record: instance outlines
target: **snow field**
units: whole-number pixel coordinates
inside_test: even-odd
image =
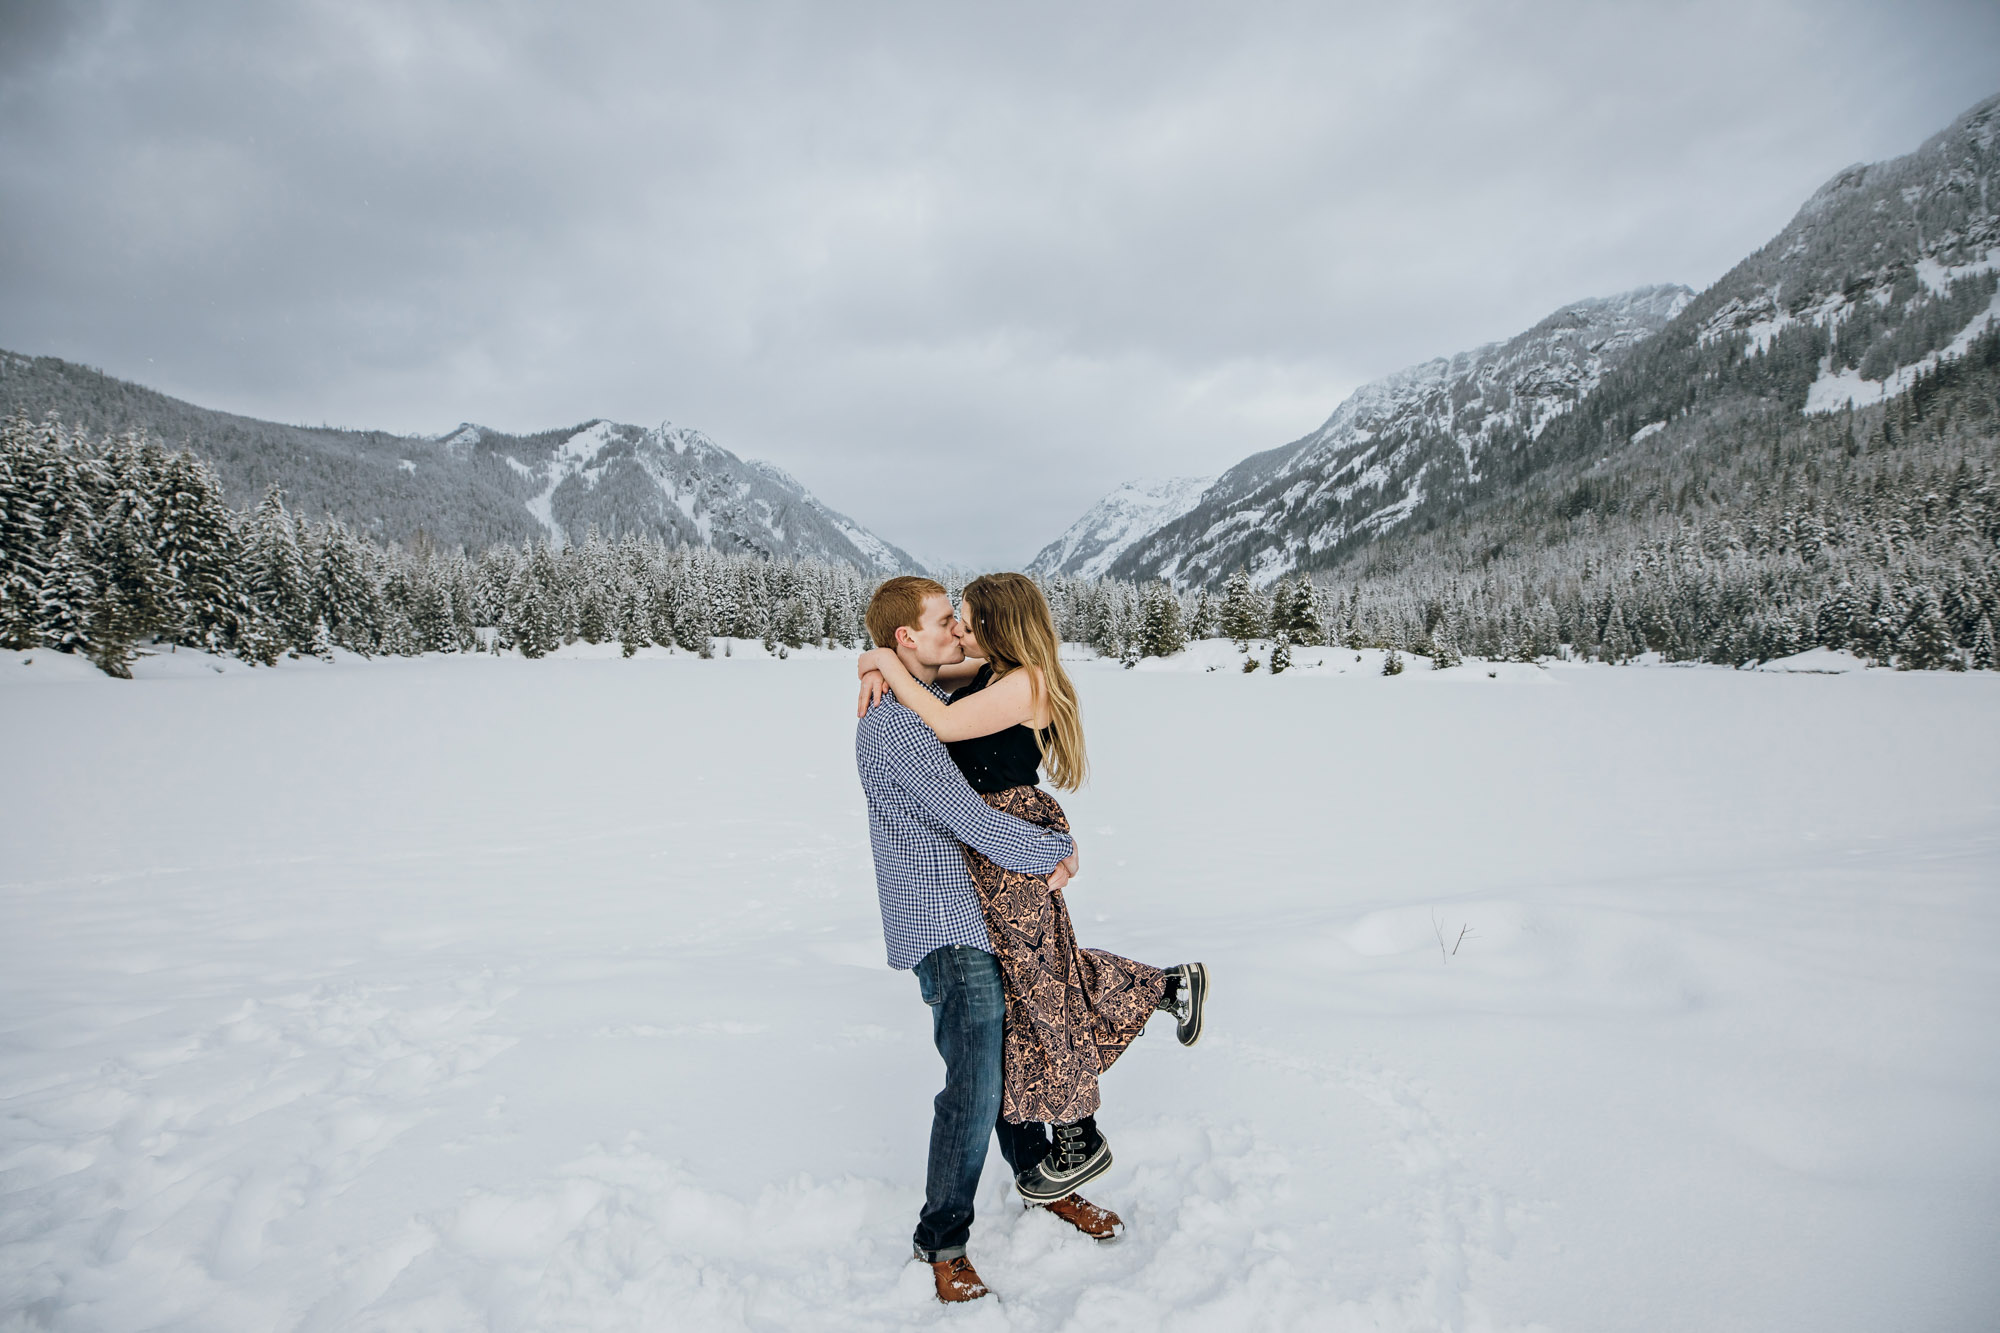
[[[190,653],[144,660],[133,683],[0,659],[0,722],[11,755],[0,804],[0,1329],[1603,1329],[1952,1329],[1984,1326],[2000,1229],[2000,1047],[2000,677],[1871,671],[1832,675],[1513,666],[1379,676],[1379,659],[1243,676],[1227,644],[1218,664],[1077,664],[1096,775],[1067,805],[1085,858],[1070,900],[1084,941],[1162,963],[1204,957],[1218,983],[1207,1036],[1186,1052],[1161,1021],[1107,1077],[1104,1121],[1118,1164],[1092,1195],[1127,1218],[1126,1241],[1100,1248],[1012,1204],[997,1169],[984,1182],[972,1253],[1001,1302],[945,1312],[905,1256],[939,1068],[913,981],[884,968],[860,795],[851,770],[851,668],[846,657],[536,661],[472,657],[237,670]]]

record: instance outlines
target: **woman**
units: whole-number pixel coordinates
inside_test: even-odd
[[[1093,1120],[1100,1103],[1098,1079],[1160,1009],[1176,1014],[1178,1040],[1190,1047],[1199,1038],[1208,983],[1205,966],[1192,962],[1166,971],[1109,953],[1078,947],[1063,896],[1042,877],[1009,871],[967,847],[965,855],[1006,988],[1002,1117],[1011,1123],[1045,1122],[1053,1127],[1055,1146],[1041,1165],[1023,1171],[1016,1187],[1033,1203],[1061,1198],[1110,1167],[1111,1154]],[[964,589],[962,628],[969,658],[984,659],[941,671],[940,684],[961,684],[948,706],[912,677],[891,649],[875,649],[860,658],[860,674],[879,671],[891,691],[941,738],[970,785],[993,807],[1032,824],[1069,830],[1057,801],[1037,785],[1041,766],[1059,789],[1080,787],[1088,767],[1075,691],[1058,658],[1059,642],[1047,603],[1033,581],[1015,572],[978,577]]]

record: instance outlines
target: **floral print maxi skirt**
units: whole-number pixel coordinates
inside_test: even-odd
[[[1009,1122],[1073,1122],[1099,1109],[1098,1078],[1141,1032],[1165,991],[1166,977],[1160,969],[1110,953],[1079,947],[1062,894],[1051,890],[1047,878],[1006,870],[969,848],[964,850],[1005,986],[1003,1118]],[[1069,831],[1060,804],[1038,787],[1024,786],[982,796],[995,809],[1035,825]]]

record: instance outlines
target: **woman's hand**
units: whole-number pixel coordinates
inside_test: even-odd
[[[861,684],[857,707],[857,718],[865,717],[867,711],[884,697],[892,693],[883,675],[878,671],[870,669],[864,672],[861,677]]]
[[[892,650],[884,648],[875,648],[861,654],[857,660],[857,677],[866,678],[871,672],[881,675],[883,660],[896,661],[895,655]]]

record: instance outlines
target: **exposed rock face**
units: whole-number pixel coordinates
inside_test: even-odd
[[[1606,371],[1680,312],[1693,295],[1685,286],[1660,286],[1569,304],[1515,338],[1408,368],[1356,390],[1317,431],[1286,446],[1253,456],[1228,471],[1183,515],[1129,546],[1109,569],[1120,576],[1209,585],[1242,566],[1262,585],[1292,570],[1322,564],[1356,544],[1393,529],[1426,502],[1452,496],[1479,482],[1490,460],[1533,438],[1597,386]]]
[[[1190,510],[1214,481],[1212,476],[1127,482],[1106,496],[1035,557],[1026,571],[1038,575],[1063,574],[1087,578],[1102,577],[1130,546]]]

